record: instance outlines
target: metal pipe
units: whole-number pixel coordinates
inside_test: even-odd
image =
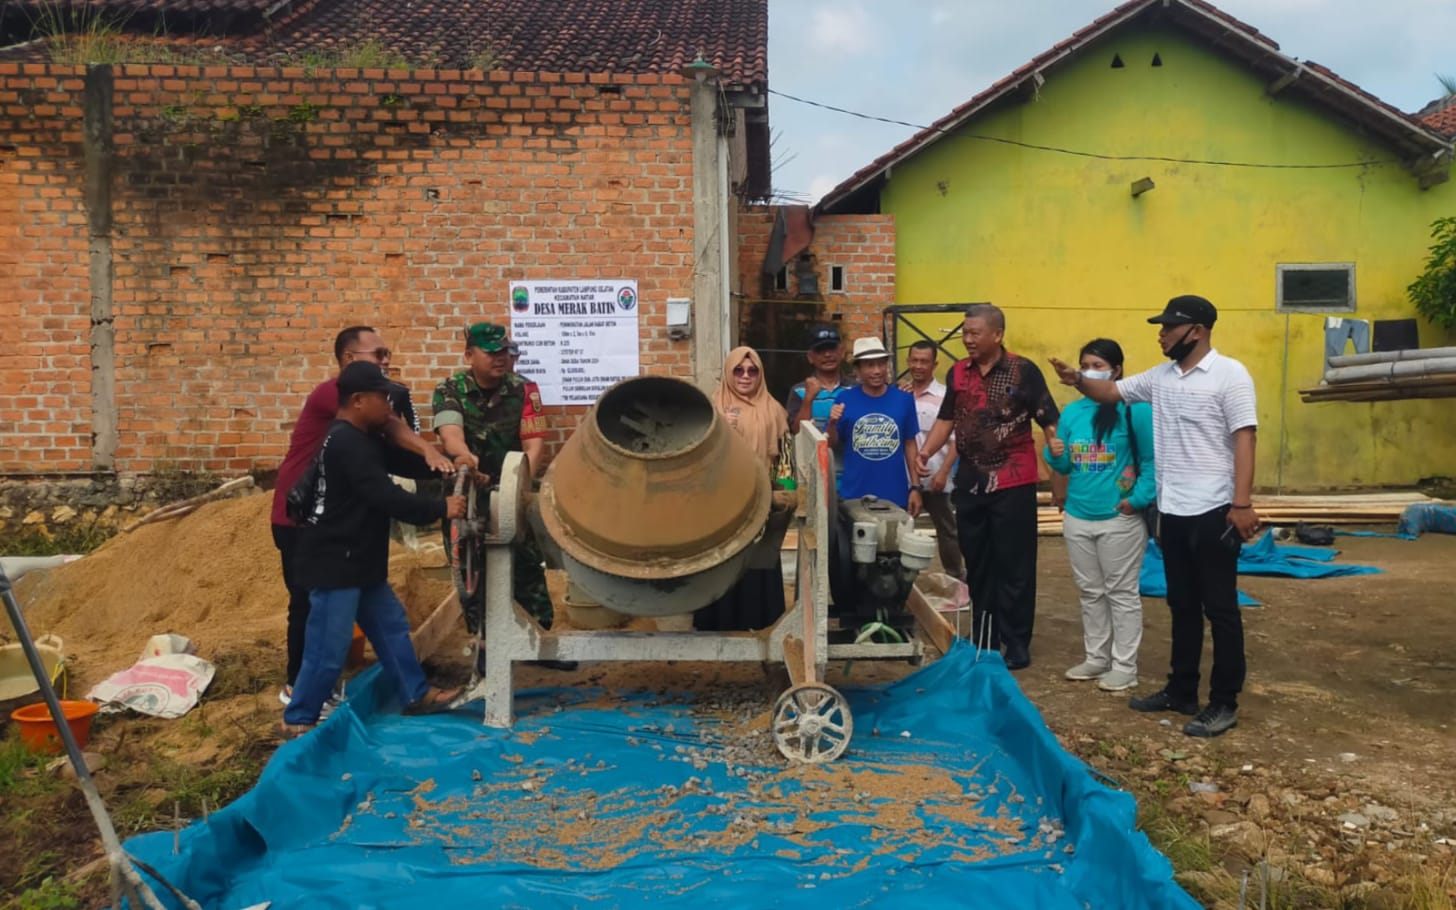
[[[58,697],[51,683],[13,593],[9,577],[0,568],[0,597],[41,691],[101,837],[111,874],[113,895],[122,894],[132,898],[151,910],[165,910],[164,906],[144,881],[123,849],[91,775],[83,754],[67,722]],[[183,897],[188,910],[200,910],[199,904]]]
[[[1368,364],[1330,369],[1323,378],[1328,385],[1384,379],[1394,380],[1444,374],[1456,374],[1456,355],[1450,357]]]
[[[1390,362],[1456,357],[1456,347],[1442,347],[1440,348],[1416,348],[1382,352],[1336,356],[1328,358],[1328,367],[1334,368],[1347,367]]]

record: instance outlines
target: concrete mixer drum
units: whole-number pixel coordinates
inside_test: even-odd
[[[543,482],[539,502],[543,527],[561,551],[569,577],[602,605],[627,615],[655,617],[688,613],[711,602],[731,588],[743,571],[750,546],[762,535],[771,504],[771,489],[766,464],[718,414],[706,396],[691,384],[671,378],[650,376],[625,380],[606,390],[553,461]]]

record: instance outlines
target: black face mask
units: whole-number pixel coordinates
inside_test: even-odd
[[[1197,344],[1196,340],[1190,341],[1188,337],[1196,326],[1190,325],[1180,340],[1173,346],[1166,351],[1166,356],[1175,362],[1179,362],[1193,352]]]

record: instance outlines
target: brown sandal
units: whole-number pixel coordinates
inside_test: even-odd
[[[457,688],[447,690],[431,686],[419,700],[403,709],[403,714],[413,716],[441,713],[451,710],[454,702],[463,693],[463,689]]]
[[[282,741],[290,741],[298,738],[314,730],[317,725],[311,724],[290,724],[286,722],[280,722],[272,728],[274,736]]]

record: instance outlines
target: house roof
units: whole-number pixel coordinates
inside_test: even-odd
[[[222,47],[229,59],[268,64],[280,55],[324,52],[375,42],[415,64],[443,68],[470,68],[484,55],[498,68],[529,71],[652,73],[674,72],[700,55],[720,70],[726,88],[763,89],[767,81],[767,0],[55,0],[53,0],[0,0],[0,19],[9,19],[8,32],[57,10],[80,8],[117,16],[122,30],[140,37],[164,33],[164,40],[198,39]]]
[[[1434,101],[1427,105],[1416,115],[1426,127],[1449,136],[1456,136],[1456,93]]]
[[[831,213],[855,196],[882,183],[891,168],[947,135],[996,103],[1021,92],[1033,91],[1049,72],[1071,59],[1085,46],[1130,23],[1141,20],[1169,22],[1192,32],[1224,53],[1233,56],[1271,81],[1271,92],[1284,91],[1304,97],[1381,138],[1414,161],[1431,155],[1449,165],[1452,152],[1451,142],[1440,135],[1435,126],[1391,106],[1316,63],[1296,60],[1281,53],[1278,44],[1250,25],[1201,0],[1130,0],[1070,36],[898,145],[830,190],[816,206],[816,212]]]
[[[459,65],[482,53],[492,56],[497,67],[524,71],[658,73],[674,72],[700,55],[720,70],[729,86],[764,86],[767,76],[767,0],[439,0],[311,0],[275,21],[269,36],[255,36],[247,45],[249,49],[290,52],[322,49],[375,39],[409,59]]]

